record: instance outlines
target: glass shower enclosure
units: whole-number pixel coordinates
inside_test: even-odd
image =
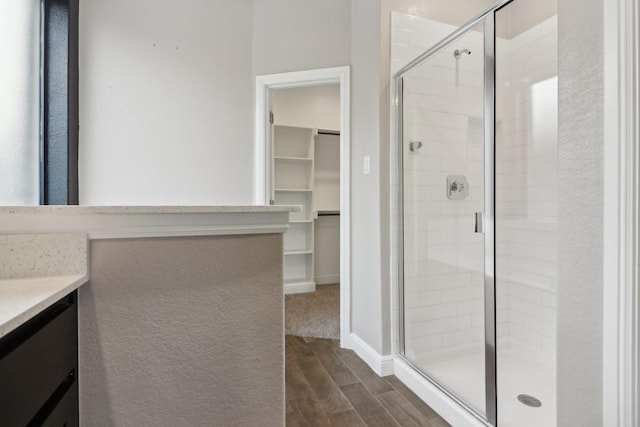
[[[555,14],[530,17],[519,0],[505,1],[458,29],[396,73],[397,105],[399,204],[399,351],[402,358],[445,393],[484,422],[501,426],[555,426],[555,273],[557,253],[555,234],[557,171],[557,41]]]

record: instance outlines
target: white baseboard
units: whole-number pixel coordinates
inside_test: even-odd
[[[458,404],[452,399],[417,372],[402,359],[396,357],[392,359],[394,371],[394,375],[416,394],[436,412],[450,424],[456,427],[486,427],[486,424],[482,422]]]
[[[349,336],[349,342],[347,343],[347,347],[353,350],[370,368],[380,376],[393,375],[393,356],[382,356],[356,334],[352,333]]]
[[[285,295],[302,293],[315,292],[316,288],[316,282],[297,282],[293,283],[284,283],[284,293]]]
[[[334,275],[330,275],[316,276],[315,279],[316,284],[320,285],[333,284],[340,283],[340,277],[339,273]]]

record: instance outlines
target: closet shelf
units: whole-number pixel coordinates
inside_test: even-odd
[[[340,216],[340,211],[338,210],[318,210],[317,212],[318,216]]]
[[[315,137],[317,133],[316,129],[274,125],[274,134],[272,155],[274,199],[275,204],[302,206],[302,211],[291,215],[290,226],[284,237],[285,248],[284,253],[285,263],[284,268],[285,294],[315,291],[314,272],[314,222],[312,218],[315,214],[312,210],[314,197]]]
[[[310,162],[314,159],[311,158],[303,157],[292,157],[278,156],[274,156],[274,160],[279,161],[297,161]]]
[[[315,282],[310,280],[308,279],[310,278],[303,277],[305,278],[301,278],[287,279],[284,281],[285,285],[289,284],[293,285],[294,284],[298,286],[312,285],[315,286]]]
[[[275,191],[278,192],[311,192],[312,190],[313,189],[307,188],[296,189],[292,188],[275,188]]]
[[[302,250],[285,250],[284,253],[285,257],[287,255],[307,255],[312,254],[312,251],[310,250],[300,249]]]

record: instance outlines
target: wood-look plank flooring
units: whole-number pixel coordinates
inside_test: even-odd
[[[286,426],[323,427],[327,426],[350,427],[445,427],[449,425],[395,376],[379,377],[353,351],[339,348],[338,340],[306,338],[285,336],[286,352],[285,374],[286,378]]]

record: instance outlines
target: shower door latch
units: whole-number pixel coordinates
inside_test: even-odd
[[[475,212],[473,217],[474,219],[474,232],[477,233],[484,233],[483,220],[483,213],[481,212]]]

